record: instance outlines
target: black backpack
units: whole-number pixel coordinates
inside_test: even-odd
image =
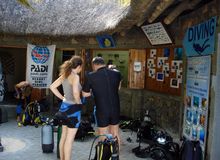
[[[76,134],[75,139],[78,139],[83,141],[86,137],[92,135],[90,136],[94,135],[94,131],[95,132],[92,126],[91,127],[91,122],[87,120],[81,120],[81,123]]]
[[[96,150],[94,158],[91,160],[110,160],[108,159],[115,160],[119,160],[119,147],[118,140],[115,136],[115,138],[107,136],[105,137],[107,138],[103,141],[99,141],[97,145],[95,146],[95,150]],[[90,160],[92,149],[94,144],[96,140],[99,136],[97,136],[94,140],[90,151],[89,160]],[[101,135],[101,136],[105,136],[106,135]]]
[[[185,140],[182,145],[181,150],[180,157],[181,155],[181,160],[202,160],[202,150],[200,144],[200,142],[199,141],[195,141]]]

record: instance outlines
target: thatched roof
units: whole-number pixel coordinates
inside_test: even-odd
[[[35,34],[58,35],[69,35],[90,34],[97,33],[106,30],[114,28],[119,22],[122,19],[126,16],[129,11],[130,6],[129,3],[121,4],[116,1],[118,0],[109,0],[103,1],[91,0],[46,0],[40,1],[35,4],[33,0],[29,2],[34,9],[27,8],[19,3],[15,0],[1,0],[0,5],[0,17],[1,21],[0,26],[0,32],[12,33],[17,34]]]
[[[173,0],[103,0],[27,0],[33,8],[33,9],[28,8],[18,2],[18,0],[0,0],[0,34],[31,35],[39,35],[62,36],[93,35],[108,31],[112,33],[119,32],[130,29],[134,25],[141,25],[148,20],[148,23],[154,22],[169,6],[176,6],[184,2]],[[192,5],[193,1],[197,4],[202,0],[188,0]],[[171,17],[175,19],[177,17]]]

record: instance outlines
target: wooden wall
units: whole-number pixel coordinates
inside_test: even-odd
[[[129,88],[139,89],[143,89],[144,88],[145,78],[145,73],[146,55],[146,50],[144,49],[139,50],[135,49],[131,49],[129,55],[129,69],[128,80],[128,84]]]
[[[182,48],[178,47],[167,47],[165,48],[140,49],[131,49],[129,55],[129,62],[128,87],[134,89],[144,89],[161,93],[165,93],[167,94],[181,96],[183,66],[182,55]]]

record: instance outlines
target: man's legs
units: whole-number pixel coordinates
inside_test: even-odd
[[[99,127],[98,130],[98,135],[112,134],[113,137],[117,137],[119,143],[120,145],[120,140],[119,129],[119,125],[118,124],[116,125],[110,125],[106,127]],[[101,140],[104,140],[105,138],[105,136],[101,137]]]
[[[109,134],[109,127],[108,126],[106,127],[98,127],[98,135],[104,135]],[[105,141],[103,140],[107,138],[105,136],[101,136],[99,139],[99,140],[103,141]]]
[[[116,125],[109,125],[109,133],[113,135],[113,137],[117,137],[119,145],[120,148],[120,140],[119,129],[119,125],[118,124]]]
[[[118,141],[118,146],[120,151],[120,140],[119,129],[119,125],[110,125],[106,127],[99,127],[98,129],[98,133],[99,135],[112,134],[113,137],[117,137]],[[106,138],[106,136],[102,136],[99,138],[100,141],[104,141]],[[119,152],[118,150],[117,152]]]

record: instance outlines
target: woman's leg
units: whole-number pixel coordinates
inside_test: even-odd
[[[22,108],[20,104],[18,104],[16,108],[16,110],[17,118],[16,118],[18,126],[21,127],[22,117]]]
[[[59,144],[60,158],[60,160],[65,160],[64,153],[64,145],[66,140],[67,130],[67,126],[66,125],[62,125],[62,132]]]
[[[64,150],[65,160],[71,160],[72,148],[73,142],[78,128],[67,128],[66,141],[65,139]]]

